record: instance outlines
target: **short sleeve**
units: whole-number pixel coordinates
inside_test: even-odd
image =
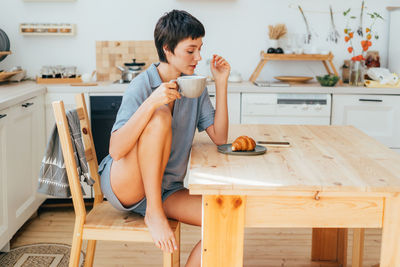
[[[116,120],[111,131],[111,133],[117,130],[123,126],[127,122],[149,95],[146,90],[146,87],[139,81],[134,80],[128,87],[124,93],[121,105],[117,114]]]
[[[213,107],[209,96],[207,87],[206,87],[203,93],[200,97],[199,104],[199,113],[197,127],[198,131],[201,132],[205,130],[210,126],[214,124],[215,109]]]

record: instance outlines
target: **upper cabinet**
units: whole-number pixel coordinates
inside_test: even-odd
[[[392,95],[333,95],[332,120],[332,125],[352,125],[363,131],[363,132],[376,139],[387,146],[393,148],[400,148],[400,96]]]

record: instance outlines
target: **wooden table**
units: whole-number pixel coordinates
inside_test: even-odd
[[[269,147],[266,154],[259,156],[235,156],[218,153],[216,147],[205,133],[196,135],[191,153],[189,179],[188,183],[190,194],[203,194],[202,255],[202,266],[243,266],[243,244],[245,227],[283,227],[346,228],[358,228],[355,232],[356,241],[354,249],[353,266],[361,266],[362,250],[362,228],[383,228],[380,267],[400,267],[400,156],[372,138],[351,126],[311,126],[289,125],[231,125],[228,141],[232,142],[238,135],[249,135],[257,141],[290,141],[291,147],[285,148]]]

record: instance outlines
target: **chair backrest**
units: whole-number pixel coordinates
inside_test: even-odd
[[[63,101],[54,101],[52,104],[63,154],[65,164],[75,212],[77,216],[81,216],[85,219],[86,212],[81,189],[79,176],[77,171],[77,167],[74,155],[68,122]],[[95,196],[94,205],[95,205],[103,201],[103,196],[100,185],[100,178],[98,174],[98,167],[97,158],[94,145],[93,138],[88,115],[85,99],[82,93],[75,96],[78,117],[79,117],[83,143],[85,148],[85,154],[89,167],[91,177],[95,180],[94,187]]]

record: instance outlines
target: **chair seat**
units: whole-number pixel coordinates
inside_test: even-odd
[[[104,201],[96,205],[88,214],[86,218],[86,221],[83,227],[83,239],[88,240],[104,240],[125,241],[148,242],[153,242],[152,238],[144,221],[144,217],[138,214],[131,212],[120,211],[116,209],[107,201]],[[178,222],[174,220],[169,220],[172,231],[175,232]]]

